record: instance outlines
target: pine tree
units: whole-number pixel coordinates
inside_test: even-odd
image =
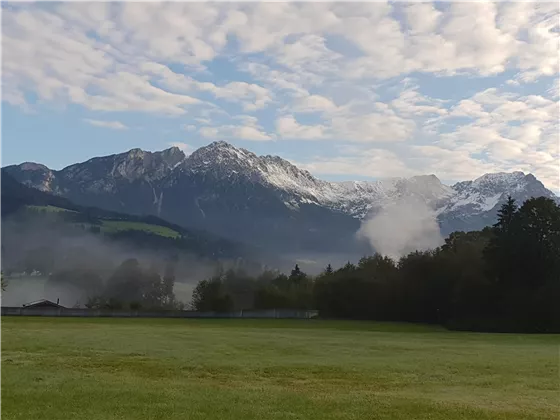
[[[333,272],[333,270],[331,264],[329,263],[326,268],[325,271],[326,274],[332,274]]]
[[[306,278],[306,274],[300,270],[300,269],[297,263],[294,268],[291,272],[289,279],[291,284],[300,284]]]
[[[517,266],[517,274],[521,282],[530,287],[541,285],[549,280],[556,280],[560,278],[560,207],[550,198],[541,197],[528,199],[518,210],[518,229],[516,229],[518,248],[523,251],[519,253],[524,259],[512,260],[511,264]]]
[[[296,264],[294,269],[291,272],[290,278],[294,279],[299,277],[300,275],[301,277],[301,271],[298,265],[299,264]]]
[[[342,269],[343,271],[350,272],[354,271],[356,268],[356,266],[349,261],[342,267]]]
[[[498,221],[494,224],[494,228],[500,233],[510,234],[515,216],[518,210],[518,207],[514,199],[510,196],[508,196],[507,202],[503,204],[497,214],[498,216]]]
[[[506,203],[503,204],[497,214],[498,220],[493,226],[492,230],[494,234],[484,252],[485,259],[488,264],[488,267],[494,279],[503,285],[508,283],[515,282],[516,270],[512,262],[520,257],[520,251],[516,234],[516,225],[519,225],[518,221],[519,209],[514,200],[509,195]]]

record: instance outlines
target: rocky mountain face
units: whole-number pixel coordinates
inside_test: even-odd
[[[136,149],[120,154],[96,158],[55,171],[37,163],[25,163],[4,168],[6,172],[24,184],[65,197],[79,204],[135,214],[153,214],[180,225],[205,229],[223,236],[273,249],[296,252],[303,250],[334,252],[343,249],[348,252],[367,252],[366,245],[355,239],[361,220],[402,199],[414,198],[434,211],[443,234],[456,230],[474,230],[494,222],[497,209],[510,194],[520,203],[532,196],[557,197],[531,174],[513,173],[487,174],[473,181],[460,182],[452,186],[443,185],[435,175],[399,178],[370,182],[326,182],[276,156],[259,156],[224,142],[214,142],[186,156],[177,147],[154,153]]]
[[[502,173],[486,174],[472,181],[460,182],[452,186],[454,194],[437,209],[438,217],[442,231],[447,233],[456,230],[477,230],[489,225],[495,223],[497,211],[510,194],[520,206],[524,201],[532,197],[550,197],[560,204],[560,198],[556,196],[531,174],[525,174],[521,171],[511,173]]]

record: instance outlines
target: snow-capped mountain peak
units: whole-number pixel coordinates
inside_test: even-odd
[[[524,184],[524,179],[526,176],[523,172],[517,171],[510,173],[501,172],[499,173],[489,173],[481,176],[472,181],[466,181],[455,184],[453,188],[457,190],[461,190],[465,188],[474,188],[485,189],[509,187],[514,187],[518,188]]]
[[[223,141],[217,141],[196,150],[189,156],[185,159],[184,166],[187,170],[202,171],[210,169],[218,169],[222,171],[241,169],[250,170],[256,160],[257,156],[247,150],[235,147]]]
[[[5,168],[7,172],[25,184],[88,204],[99,204],[99,197],[103,196],[108,208],[159,214],[166,211],[174,221],[182,223],[187,207],[193,205],[191,217],[201,217],[205,222],[210,209],[204,210],[205,203],[220,202],[214,209],[248,209],[246,202],[249,198],[259,206],[276,200],[278,206],[293,215],[292,211],[328,214],[336,213],[335,220],[350,220],[348,226],[354,226],[357,221],[351,219],[362,219],[384,207],[409,198],[422,202],[435,211],[443,231],[478,229],[493,222],[497,209],[510,195],[520,203],[531,197],[545,196],[560,201],[532,175],[521,172],[485,174],[471,181],[459,182],[452,186],[445,185],[434,174],[372,181],[327,182],[316,177],[279,156],[259,156],[248,150],[236,147],[224,141],[217,141],[198,149],[188,156],[175,147],[158,152],[151,152],[135,149],[119,154],[91,159],[85,162],[72,165],[60,171],[53,171],[42,165],[29,162]],[[227,205],[219,200],[229,200]]]
[[[453,185],[454,194],[437,210],[440,220],[456,229],[458,225],[462,224],[466,226],[465,230],[481,228],[493,222],[499,208],[511,195],[520,205],[526,200],[533,197],[548,197],[560,203],[558,198],[531,174],[526,174],[520,171],[510,173],[495,173],[485,174],[472,181],[459,182]]]
[[[300,169],[278,156],[259,156],[243,148],[237,148],[228,143],[222,141],[218,141],[198,149],[185,159],[182,169],[196,173],[202,173],[220,178],[243,179],[253,183],[258,183],[291,193],[297,193],[307,196],[313,196],[319,186],[322,182],[313,177],[309,172]]]
[[[217,141],[197,150],[185,160],[186,167],[196,171],[211,171],[215,176],[229,178],[234,175],[236,179],[240,178],[272,187],[281,194],[287,206],[291,208],[297,208],[299,204],[314,204],[347,214],[359,219],[366,217],[369,213],[403,198],[410,197],[423,201],[441,217],[451,214],[455,217],[492,212],[511,194],[520,202],[532,196],[542,196],[555,197],[532,175],[521,172],[484,174],[472,181],[460,182],[452,186],[444,185],[435,174],[414,176],[410,178],[396,178],[374,181],[327,182],[316,178],[306,170],[300,169],[288,161],[277,156],[259,156],[247,150],[235,147],[225,141]]]

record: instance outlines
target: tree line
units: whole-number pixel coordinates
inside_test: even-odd
[[[162,276],[159,268],[154,264],[144,268],[136,258],[129,258],[124,261],[112,272],[105,268],[95,268],[84,266],[74,266],[56,270],[48,276],[47,285],[65,289],[74,293],[77,301],[74,307],[84,306],[91,309],[109,309],[118,310],[122,309],[139,310],[181,310],[185,308],[185,304],[177,300],[174,293],[175,277],[175,262],[173,258],[169,259],[165,265]],[[5,291],[8,284],[1,272],[1,290]]]
[[[146,310],[183,309],[184,305],[176,299],[173,289],[175,283],[174,260],[167,261],[163,270],[163,275],[160,274],[160,268],[154,265],[143,267],[137,259],[131,258],[122,262],[107,278],[103,278],[102,272],[92,268],[82,268],[76,267],[54,271],[48,278],[48,284],[66,287],[81,292],[81,296],[85,299],[84,306],[91,309],[115,309]],[[75,306],[81,306],[80,301]]]
[[[432,323],[455,329],[487,331],[560,332],[560,216],[560,208],[553,200],[543,197],[529,199],[520,206],[510,197],[498,212],[498,223],[481,231],[455,232],[448,236],[443,245],[433,250],[412,252],[396,261],[378,254],[362,258],[357,264],[349,263],[337,269],[328,265],[320,275],[313,277],[302,272],[296,264],[290,275],[267,271],[256,277],[250,276],[241,270],[220,270],[210,278],[199,282],[193,293],[192,307],[197,310],[222,312],[241,309],[317,309],[322,317]]]

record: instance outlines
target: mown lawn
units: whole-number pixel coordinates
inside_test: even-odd
[[[3,317],[2,322],[2,419],[104,419],[241,419],[245,420],[296,419],[442,419],[485,419],[530,420],[559,419],[558,336],[457,333],[429,327],[359,322],[259,320],[75,319]]]

